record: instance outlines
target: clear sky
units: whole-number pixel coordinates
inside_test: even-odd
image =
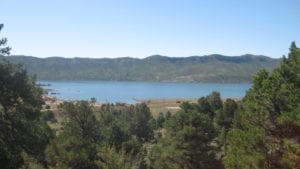
[[[0,22],[5,25],[0,36],[8,38],[8,43],[12,48],[11,54],[30,55],[40,57],[58,56],[69,57],[110,57],[108,58],[131,56],[129,57],[143,58],[155,54],[180,57],[195,55],[223,54],[225,55],[260,54],[278,58],[287,53],[291,40],[300,43],[300,0],[178,0],[0,0]]]

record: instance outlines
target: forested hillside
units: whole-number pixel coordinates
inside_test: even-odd
[[[270,71],[277,66],[281,59],[273,59],[265,56],[247,55],[232,57],[220,55],[199,56],[195,56],[183,58],[168,57],[157,55],[142,59],[129,58],[123,58],[109,59],[105,58],[101,59],[81,58],[64,58],[60,57],[40,58],[25,56],[10,56],[6,58],[13,63],[21,63],[24,67],[31,75],[36,74],[39,80],[102,80],[125,81],[170,81],[193,82],[250,82],[252,75],[262,68],[264,68]]]

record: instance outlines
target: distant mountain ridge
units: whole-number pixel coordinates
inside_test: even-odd
[[[170,57],[158,55],[149,56],[143,59],[133,58],[128,57],[118,58],[68,58],[58,57],[40,58],[29,56],[12,56],[4,57],[9,61],[22,64],[31,75],[36,74],[39,81],[40,80],[101,80],[124,81],[157,81],[192,82],[210,82],[229,83],[250,82],[253,74],[257,72],[259,69],[264,68],[270,71],[278,65],[281,59],[275,59],[265,56],[248,54],[240,56],[227,56],[216,54],[212,54],[214,55],[182,57]]]

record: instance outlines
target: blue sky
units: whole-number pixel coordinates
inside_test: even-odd
[[[12,54],[30,55],[40,57],[60,56],[67,57],[107,57],[111,58],[127,56],[141,58],[156,54],[179,57],[195,55],[223,54],[225,55],[260,54],[278,58],[287,53],[291,40],[300,43],[300,0],[172,0],[70,0],[0,0],[1,9],[0,14],[0,23],[4,23],[5,26],[0,35],[8,38],[8,43],[12,48]]]

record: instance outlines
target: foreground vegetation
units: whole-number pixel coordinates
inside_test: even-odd
[[[96,169],[100,168],[115,169],[137,168],[142,169],[172,169],[227,168],[232,169],[249,168],[300,168],[300,54],[300,50],[293,42],[288,57],[283,59],[279,67],[269,74],[266,70],[260,70],[253,78],[253,85],[244,98],[240,101],[229,99],[222,101],[219,93],[213,92],[208,96],[200,98],[196,103],[183,102],[177,112],[171,113],[161,113],[154,118],[145,103],[133,105],[117,104],[106,104],[96,108],[94,99],[88,101],[66,102],[59,105],[57,110],[53,112],[45,105],[46,111],[42,111],[43,103],[41,96],[41,89],[36,86],[33,78],[28,77],[26,71],[19,66],[2,60],[0,65],[0,168],[53,168]],[[9,48],[5,47],[6,41],[5,39],[0,42],[0,54],[8,54]],[[60,127],[50,129],[49,124],[59,124]]]

